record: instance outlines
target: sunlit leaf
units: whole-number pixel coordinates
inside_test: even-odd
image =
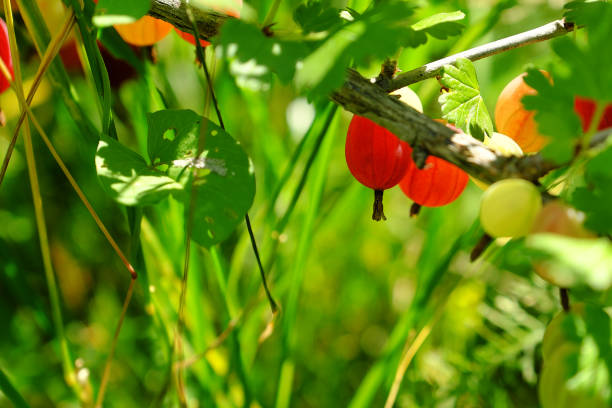
[[[443,118],[447,120],[479,140],[483,140],[485,134],[492,134],[493,130],[493,125],[488,111],[481,95],[476,73],[472,62],[465,58],[461,58],[453,65],[445,65],[440,80],[441,84],[449,90],[439,97]]]

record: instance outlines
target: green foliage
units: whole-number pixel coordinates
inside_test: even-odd
[[[570,198],[573,205],[577,208],[585,212],[587,217],[585,225],[592,230],[604,234],[608,235],[612,234],[612,216],[609,205],[612,199],[612,176],[609,170],[612,157],[612,146],[609,146],[587,163],[585,167],[584,180],[584,184],[574,189]]]
[[[479,140],[483,140],[485,136],[493,133],[493,125],[489,114],[482,98],[475,69],[471,61],[461,57],[454,65],[444,65],[440,82],[446,89],[439,98],[442,111],[443,118],[447,120]]]
[[[255,187],[252,166],[246,154],[235,140],[218,126],[188,110],[164,110],[148,115],[148,163],[139,155],[113,139],[103,137],[99,143],[96,158],[96,168],[102,184],[111,197],[122,204],[130,206],[141,206],[154,204],[172,194],[185,204],[185,220],[189,219],[192,196],[192,179],[195,187],[193,239],[206,247],[225,240],[242,219],[253,201]],[[199,145],[205,147],[201,154]]]
[[[93,19],[94,24],[100,27],[105,27],[117,24],[125,24],[134,22],[147,13],[151,6],[151,0],[132,0],[128,1],[122,0],[99,0],[96,9]]]
[[[310,98],[315,99],[326,97],[332,91],[342,84],[346,68],[352,65],[359,67],[367,66],[374,59],[384,59],[394,54],[402,47],[414,48],[425,43],[427,39],[426,33],[441,39],[459,33],[462,26],[456,22],[464,17],[460,12],[432,16],[411,26],[409,20],[414,13],[414,7],[407,2],[395,1],[380,2],[360,15],[354,13],[349,22],[336,30],[309,55],[305,58],[296,75],[295,82],[299,88],[308,90]]]
[[[612,247],[606,238],[596,239],[590,238],[586,239],[566,237],[555,234],[536,234],[528,237],[526,243],[527,248],[535,250],[537,254],[534,258],[541,266],[549,270],[549,274],[554,275],[558,281],[567,282],[567,287],[587,285],[596,290],[603,291],[609,289],[612,284]]]
[[[308,2],[302,4],[296,8],[293,14],[293,18],[300,26],[305,34],[321,32],[324,31],[329,30],[342,24],[343,20],[340,16],[340,10],[330,6],[332,0],[318,1],[309,0]]]

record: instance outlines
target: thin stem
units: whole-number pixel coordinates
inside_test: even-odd
[[[224,130],[226,130],[214,90],[212,80],[206,63],[204,50],[199,41],[195,41],[196,51],[204,72],[207,82],[208,92],[211,97],[216,114],[220,127]],[[251,226],[250,218],[247,211],[245,215],[245,220],[250,237],[252,248],[257,261],[264,288],[273,313],[277,311],[277,306],[269,290],[265,276],[265,271],[261,262],[257,245]],[[199,38],[198,28],[191,12],[191,7],[187,7],[187,14],[195,34],[195,38]]]
[[[36,118],[27,102],[23,100],[23,95],[16,90],[12,83],[11,85],[15,92],[23,110],[28,116],[34,125],[54,159],[77,194],[85,206],[99,228],[105,237],[122,261],[134,280],[138,277],[133,267],[116,242],[112,237],[107,229],[92,206],[54,147],[46,133]],[[5,78],[10,78],[8,68],[0,58],[0,70]]]
[[[248,231],[253,249],[259,268],[263,286],[267,297],[269,302],[272,313],[276,313],[278,308],[276,303],[269,289],[263,267],[257,247],[254,234],[251,225],[250,220],[248,216],[246,216],[245,219]]]
[[[575,29],[575,24],[561,20],[557,20],[539,27],[511,36],[476,47],[424,65],[418,68],[406,72],[399,75],[391,82],[391,86],[387,91],[392,91],[423,80],[439,75],[444,65],[455,63],[460,58],[465,58],[474,61],[520,47],[547,40],[569,33]]]
[[[132,278],[129,285],[120,316],[112,341],[110,350],[106,360],[102,378],[101,381],[98,396],[95,403],[96,408],[101,408],[103,402],[107,384],[109,379],[111,369],[111,365],[118,340],[119,334],[121,330],[123,322],[127,312],[128,307],[132,297],[136,279]]]
[[[262,25],[264,29],[269,26],[273,22],[282,0],[274,0],[274,1],[266,16]]]
[[[34,79],[33,83],[26,100],[28,105],[31,103],[44,75],[67,37],[75,22],[74,13],[71,11],[67,17],[61,29],[52,40],[44,54]],[[7,170],[17,139],[21,127],[26,117],[26,112],[22,110],[17,122],[13,135],[10,142],[0,170],[0,185],[1,185]]]
[[[386,408],[392,408],[394,404],[406,371],[412,360],[431,332],[433,323],[430,323],[421,329],[411,344],[407,342],[403,357],[396,371],[393,383],[390,391],[384,406]]]

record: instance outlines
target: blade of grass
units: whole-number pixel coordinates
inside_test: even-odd
[[[24,128],[24,141],[27,166],[33,200],[35,215],[44,270],[47,283],[52,311],[52,317],[60,346],[65,379],[67,383],[73,390],[80,401],[83,396],[76,376],[64,330],[58,289],[54,274],[45,219],[43,204],[36,167],[35,158],[30,131],[29,122],[26,122]],[[4,8],[7,25],[12,56],[15,82],[15,88],[21,100],[25,100],[23,93],[23,86],[19,58],[19,52],[16,43],[13,18],[10,1],[4,1]]]
[[[294,329],[299,303],[299,296],[304,280],[304,274],[313,237],[315,233],[315,224],[323,194],[335,135],[338,132],[330,132],[323,140],[320,153],[313,175],[311,195],[298,242],[297,252],[290,272],[290,285],[283,328],[283,338],[282,363],[276,399],[276,408],[287,408],[290,403],[295,365],[293,354],[297,334]],[[332,127],[332,123],[337,119],[337,115],[331,115],[332,119],[327,128]]]
[[[88,114],[82,109],[79,97],[72,86],[68,75],[62,64],[60,59],[54,59],[49,68],[49,74],[56,92],[60,94],[64,103],[85,141],[95,147],[99,139],[99,132],[92,122]],[[17,0],[20,10],[20,14],[33,41],[38,54],[42,57],[43,52],[51,41],[51,37],[35,0]]]
[[[394,370],[395,362],[399,359],[402,345],[412,329],[417,325],[427,306],[434,290],[443,280],[442,278],[454,256],[462,249],[469,248],[479,237],[479,225],[477,221],[473,223],[472,227],[465,233],[458,233],[459,236],[440,259],[439,239],[448,240],[448,233],[443,223],[444,214],[435,211],[428,225],[428,233],[418,263],[419,279],[416,292],[409,308],[396,324],[379,358],[370,369],[360,384],[349,405],[350,408],[370,407],[380,387]]]
[[[9,379],[0,367],[0,390],[16,408],[30,408],[26,401],[12,384]]]
[[[29,107],[41,82],[44,75],[55,57],[58,53],[75,21],[72,12],[66,19],[62,28],[52,40],[44,54],[35,76],[33,83],[26,100]],[[22,125],[26,117],[26,112],[22,110],[17,122],[13,135],[10,142],[0,170],[0,185],[1,185],[5,175]]]

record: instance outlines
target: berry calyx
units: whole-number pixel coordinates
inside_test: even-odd
[[[493,184],[485,191],[481,199],[480,220],[484,230],[493,237],[521,237],[529,233],[542,206],[540,191],[531,183],[522,179],[504,179]]]
[[[527,111],[520,100],[526,95],[533,95],[537,92],[525,83],[523,79],[526,74],[525,72],[509,82],[499,95],[495,109],[495,122],[497,131],[510,137],[520,146],[523,152],[528,153],[539,151],[547,142],[547,138],[538,132],[537,124],[534,118],[535,111]],[[548,77],[548,73],[541,71]]]

